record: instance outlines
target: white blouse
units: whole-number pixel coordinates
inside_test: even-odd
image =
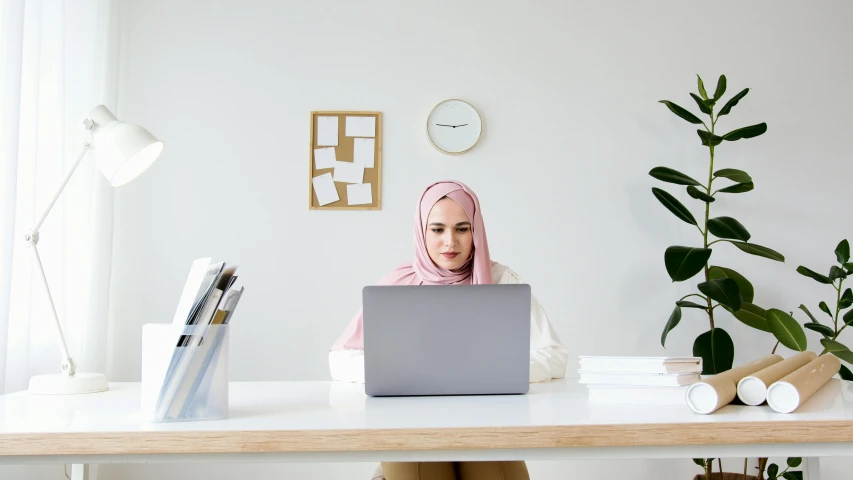
[[[568,354],[549,321],[545,311],[534,296],[531,296],[530,366],[530,383],[546,381],[557,378],[564,378],[565,374]],[[333,380],[357,383],[364,383],[364,350],[347,349],[330,351],[329,356],[330,372]],[[493,262],[492,269],[494,284],[520,284],[524,282],[516,273],[506,266]]]

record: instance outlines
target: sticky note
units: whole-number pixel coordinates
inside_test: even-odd
[[[370,117],[346,116],[346,136],[355,137],[375,137],[375,117]]]
[[[333,177],[331,173],[327,173],[313,178],[312,183],[320,206],[326,205],[340,200],[334,182]]]
[[[317,170],[322,169],[334,168],[336,160],[335,147],[328,147],[315,149],[314,150],[315,167]]]
[[[317,142],[317,146],[338,146],[338,117],[326,117],[322,116],[318,118]]]
[[[347,185],[347,197],[348,205],[357,205],[372,204],[372,192],[370,183],[364,183],[362,184],[353,184]]]
[[[362,183],[364,174],[364,166],[350,162],[345,162],[337,161],[335,166],[334,175],[334,182],[353,183]]]
[[[366,168],[374,168],[374,162],[375,138],[354,138],[354,163],[363,165]]]

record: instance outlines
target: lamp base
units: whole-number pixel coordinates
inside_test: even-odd
[[[93,393],[101,392],[109,390],[108,384],[105,375],[100,373],[77,373],[73,378],[63,374],[47,374],[34,376],[30,378],[28,390],[28,394],[41,395],[63,395]]]

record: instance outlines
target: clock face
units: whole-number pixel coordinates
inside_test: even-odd
[[[475,146],[479,140],[482,130],[482,125],[480,115],[474,107],[465,101],[453,99],[441,102],[433,109],[428,118],[427,129],[428,137],[435,147],[444,152],[454,154],[462,153],[469,150]]]

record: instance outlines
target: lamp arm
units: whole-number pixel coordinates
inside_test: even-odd
[[[83,143],[81,150],[76,159],[72,167],[68,172],[64,180],[56,190],[51,200],[38,220],[32,230],[32,232],[37,234],[44,221],[61,195],[76,170],[88,151],[91,147],[91,145],[88,141]]]
[[[63,359],[61,367],[62,373],[70,377],[75,376],[76,370],[76,364],[70,355],[64,338],[59,320],[42,265],[36,244],[31,242],[31,250],[38,268],[39,277],[47,295],[54,326],[54,331],[56,335],[58,343],[62,351]]]
[[[39,229],[42,225],[45,219],[55,204],[86,154],[91,147],[91,142],[87,139],[83,144],[82,148],[69,172],[53,196],[49,204],[31,231],[25,235],[25,241],[31,247],[39,276],[46,293],[52,316],[54,328],[58,343],[62,351],[63,359],[61,368],[63,373],[70,377],[75,376],[76,370],[76,364],[70,355],[64,338],[59,320],[39,254],[37,246],[39,239]],[[90,129],[90,125],[85,125]]]

